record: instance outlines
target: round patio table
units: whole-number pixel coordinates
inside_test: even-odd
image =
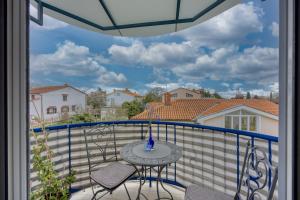
[[[139,178],[140,184],[139,186],[137,199],[140,199],[140,195],[143,195],[147,200],[147,197],[143,194],[141,192],[142,185],[145,183],[146,177],[146,172],[147,168],[156,171],[153,167],[158,167],[157,174],[156,186],[157,194],[158,199],[173,199],[172,195],[164,186],[161,177],[162,170],[168,165],[174,163],[179,160],[182,155],[182,151],[177,145],[166,142],[156,141],[155,143],[154,150],[150,151],[144,151],[145,141],[137,141],[139,142],[134,142],[126,145],[121,149],[120,153],[122,158],[126,161],[134,166],[137,170]],[[167,197],[161,198],[160,196],[159,187],[159,183],[163,189],[170,195],[170,198],[165,198]],[[141,166],[143,170],[138,170],[137,166]],[[140,172],[140,171],[142,171],[142,176]],[[143,183],[141,182],[143,178]]]

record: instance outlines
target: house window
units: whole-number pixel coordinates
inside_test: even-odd
[[[178,94],[177,93],[173,93],[175,94],[172,94],[172,98],[177,98]]]
[[[51,106],[47,108],[47,114],[53,114],[57,113],[57,108],[55,106]]]
[[[232,117],[230,116],[225,116],[225,128],[231,128],[232,126]]]
[[[120,96],[120,93],[119,92],[115,95]]]
[[[61,95],[63,96],[63,101],[67,101],[67,99],[68,95],[66,94]]]
[[[246,111],[242,110],[240,111],[236,111],[225,116],[225,128],[240,130],[249,131],[258,131],[258,116],[253,113]]]
[[[76,110],[76,105],[72,105],[72,111],[75,112]]]
[[[70,112],[69,111],[69,106],[62,106],[61,108],[61,112],[64,113]]]
[[[193,95],[189,93],[186,93],[186,97],[189,98],[193,97]]]

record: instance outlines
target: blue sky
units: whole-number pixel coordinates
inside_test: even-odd
[[[46,16],[43,28],[31,22],[30,29],[30,77],[32,86],[53,85],[68,83],[88,92],[94,90],[99,87],[108,90],[115,88],[129,88],[143,94],[154,87],[162,87],[169,90],[177,87],[204,88],[218,92],[225,97],[229,97],[235,94],[238,88],[243,92],[249,91],[253,94],[262,95],[268,95],[270,91],[278,91],[278,0],[268,0],[264,1],[257,0],[253,1],[245,1],[222,14],[194,27],[175,33],[155,37],[135,38],[125,38],[109,36],[75,27]],[[31,13],[36,11],[31,7]]]

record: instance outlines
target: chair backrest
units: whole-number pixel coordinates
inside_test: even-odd
[[[113,161],[117,161],[117,156],[116,139],[115,135],[114,126],[102,124],[101,124],[94,126],[89,129],[88,130],[84,129],[84,133],[85,143],[88,161],[90,173],[94,166],[99,165],[99,161],[102,156],[103,162]]]
[[[269,189],[267,200],[271,200],[273,197],[277,182],[278,178],[278,167],[274,167],[270,162],[266,154],[263,150],[256,146],[251,146],[250,141],[248,141],[245,154],[244,161],[237,192],[233,200],[241,200],[241,194],[242,186],[246,188],[246,200],[266,199],[261,196],[262,195],[261,191],[268,187],[268,184],[270,172],[272,172],[273,177],[272,179],[271,186]]]

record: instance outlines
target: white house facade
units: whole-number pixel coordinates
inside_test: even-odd
[[[208,115],[201,115],[196,118],[197,123],[204,125],[211,126],[220,127],[232,129],[257,132],[264,133],[277,136],[278,134],[279,119],[278,115],[276,115],[256,109],[243,105],[223,110],[219,112]]]
[[[32,88],[30,92],[30,117],[32,120],[37,119],[42,119],[46,121],[56,121],[61,119],[65,119],[72,115],[84,112],[86,109],[86,94],[83,92],[66,84],[62,86],[51,86],[35,88]]]
[[[123,89],[125,90],[115,90],[112,92],[108,94],[107,93],[106,100],[106,107],[121,107],[124,102],[130,102],[137,99],[140,99],[141,97],[139,94],[132,92],[128,89]]]
[[[202,98],[202,95],[200,91],[198,90],[193,90],[195,91],[185,88],[178,88],[173,90],[172,90],[168,92],[171,96],[171,99],[172,101],[180,99],[198,99]],[[163,102],[164,100],[164,95],[163,97]]]

